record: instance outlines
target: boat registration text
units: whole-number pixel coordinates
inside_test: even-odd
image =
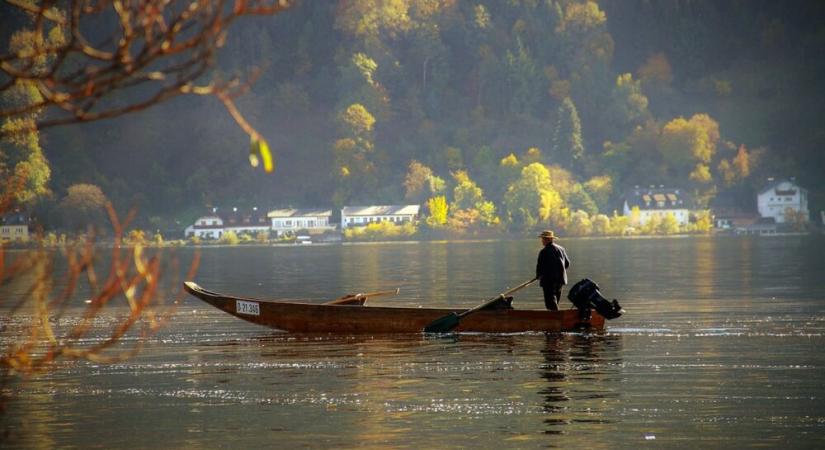
[[[260,316],[260,307],[259,303],[255,302],[236,300],[236,313],[241,314]]]

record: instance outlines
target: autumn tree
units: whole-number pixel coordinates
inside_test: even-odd
[[[593,230],[593,225],[587,212],[578,210],[571,214],[567,231],[575,236],[585,236],[591,234]]]
[[[485,198],[482,190],[469,176],[465,171],[458,171],[452,174],[456,185],[453,191],[453,201],[450,208],[454,215],[459,214],[464,216],[477,218],[480,225],[485,226],[493,225],[498,223],[499,219],[496,215],[496,209],[494,204]]]
[[[0,87],[0,112],[14,109],[25,111],[14,115],[0,114],[2,121],[0,128],[0,197],[0,212],[15,206],[29,205],[49,192],[48,185],[51,171],[40,142],[40,134],[36,125],[43,108],[25,109],[29,106],[43,103],[43,97],[35,81],[24,78],[16,81],[10,79],[5,86]],[[39,45],[59,45],[64,38],[62,27],[53,27],[45,30],[21,29],[12,34],[8,49],[11,54],[31,54],[36,52]],[[43,55],[28,62],[40,70],[45,70],[47,58]]]
[[[566,2],[564,8],[562,16],[555,29],[556,33],[563,40],[563,59],[567,65],[568,73],[577,73],[579,79],[587,79],[589,75],[599,67],[605,66],[612,58],[614,47],[613,41],[606,29],[607,16],[595,1],[588,0],[581,2]]]
[[[583,187],[600,210],[606,210],[608,205],[608,201],[613,191],[613,181],[611,177],[607,175],[601,175],[593,177],[584,183]]]
[[[89,225],[102,225],[106,217],[106,207],[108,200],[100,188],[93,184],[87,184],[83,183],[69,186],[67,194],[60,202],[59,208],[65,224],[74,230],[80,230]]]
[[[245,80],[239,77],[225,79],[214,70],[217,50],[223,46],[230,25],[243,16],[278,14],[290,5],[290,0],[261,0],[166,2],[143,0],[120,2],[9,0],[2,6],[25,12],[30,19],[16,24],[18,30],[2,30],[11,36],[8,48],[0,49],[0,181],[3,192],[0,214],[13,203],[26,204],[47,193],[50,170],[42,151],[39,132],[44,129],[114,118],[141,111],[182,95],[203,95],[216,97],[251,140],[250,162],[262,164],[268,173],[275,167],[266,140],[241,114],[235,104],[236,98],[247,91],[255,73]],[[9,257],[0,242],[0,285],[20,282],[22,295],[0,298],[7,320],[20,326],[3,330],[0,358],[0,415],[4,410],[10,380],[53,370],[65,359],[88,360],[97,364],[121,360],[136,354],[145,338],[161,328],[173,307],[162,308],[165,299],[181,300],[182,290],[173,298],[159,280],[180,289],[174,259],[146,253],[141,239],[129,243],[123,233],[135,214],[118,217],[97,185],[72,184],[59,207],[75,226],[101,220],[98,212],[105,207],[113,232],[108,271],[96,267],[99,255],[92,238],[64,248],[66,273],[56,290],[55,252],[41,246]],[[113,304],[126,309],[114,315],[110,333],[98,333],[94,324]],[[197,266],[197,253],[186,279],[191,279]],[[68,320],[62,320],[75,306],[80,312]],[[75,294],[80,291],[86,301],[79,304]]]
[[[364,106],[356,103],[351,105],[339,114],[338,121],[341,137],[334,142],[333,153],[335,158],[338,182],[338,186],[334,195],[334,203],[341,206],[348,201],[374,191],[376,185],[375,166],[371,158],[374,151],[373,136],[373,128],[376,120]]]
[[[666,55],[662,52],[651,55],[637,70],[637,74],[640,81],[646,86],[656,86],[665,87],[670,86],[674,78],[672,68]]]
[[[274,169],[267,141],[241,114],[235,105],[235,99],[248,90],[249,84],[239,78],[223,79],[214,72],[217,51],[223,46],[229,26],[242,16],[279,14],[290,5],[291,0],[236,0],[230,5],[220,2],[159,3],[149,0],[139,0],[129,3],[74,1],[57,7],[50,1],[13,1],[8,3],[32,16],[30,28],[17,33],[18,44],[10,46],[8,53],[0,55],[0,92],[5,94],[24,86],[33,91],[25,101],[6,103],[0,109],[0,118],[25,122],[18,126],[4,128],[3,133],[28,133],[32,130],[112,118],[149,108],[176,96],[192,94],[213,96],[223,103],[230,114],[251,139],[251,163],[262,162],[266,172]],[[93,26],[102,21],[111,26],[105,27]],[[88,34],[90,29],[96,30],[94,35]],[[42,115],[31,117],[42,110]]]
[[[659,143],[659,147],[665,160],[675,175],[683,180],[687,177],[698,185],[708,185],[712,180],[709,165],[715,154],[720,139],[719,126],[717,122],[705,114],[696,114],[688,120],[681,117],[672,120],[663,127]]]
[[[433,174],[431,169],[418,161],[412,160],[409,165],[404,183],[405,191],[405,198],[410,201],[418,202],[422,202],[443,191],[445,187],[445,181],[439,177]]]
[[[548,170],[542,164],[534,163],[523,168],[519,179],[509,186],[504,198],[504,205],[505,213],[511,226],[516,229],[529,230],[541,223],[546,223],[554,214],[558,214],[563,205],[561,197],[553,187]]]
[[[673,70],[667,56],[661,51],[650,56],[639,67],[636,72],[636,76],[645,92],[651,100],[657,100],[652,106],[658,107],[658,111],[671,111],[675,108],[671,104],[671,99],[674,91],[672,84],[674,77]]]
[[[610,234],[611,224],[610,219],[607,215],[603,214],[598,214],[593,216],[591,220],[592,226],[592,232],[597,235],[604,236]]]
[[[656,230],[660,234],[668,235],[675,234],[679,232],[679,225],[677,220],[672,213],[667,213],[660,221]]]
[[[625,73],[617,77],[613,90],[610,105],[609,118],[608,123],[611,129],[610,134],[612,138],[622,138],[637,126],[641,125],[651,118],[651,114],[648,110],[648,99],[642,91],[641,82],[634,80],[630,73]]]
[[[379,39],[379,34],[382,33],[394,37],[410,29],[413,24],[409,14],[409,3],[405,0],[345,0],[338,2],[335,26],[349,35],[364,40],[371,41]]]
[[[731,160],[723,159],[719,162],[717,169],[725,185],[730,186],[740,183],[749,177],[751,168],[750,155],[747,149],[744,145],[740,145],[736,155]]]
[[[378,65],[375,60],[363,53],[357,51],[340,70],[341,74],[338,83],[338,90],[340,94],[338,101],[338,109],[344,109],[352,104],[360,104],[377,116],[380,120],[385,121],[389,119],[391,115],[389,93],[379,82],[376,76]]]
[[[448,218],[449,206],[445,196],[442,195],[431,198],[427,201],[427,205],[429,214],[424,221],[432,228],[437,228],[442,226],[447,223]]]
[[[493,189],[492,196],[497,202],[501,203],[504,195],[509,186],[519,177],[524,164],[519,159],[514,153],[510,153],[498,161],[498,162],[491,185]]]
[[[574,183],[564,201],[571,210],[580,210],[585,212],[590,215],[595,215],[599,211],[598,207],[589,194],[580,183]]]

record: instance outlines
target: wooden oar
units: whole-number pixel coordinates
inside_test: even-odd
[[[386,295],[396,295],[400,292],[400,288],[397,288],[393,290],[380,291],[368,293],[349,294],[325,303],[326,305],[359,304],[365,303],[368,298]]]
[[[513,293],[535,282],[538,278],[534,278],[502,293],[471,309],[458,314],[454,312],[435,320],[427,325],[423,331],[426,333],[446,333],[458,326],[461,319],[469,315],[487,307]]]

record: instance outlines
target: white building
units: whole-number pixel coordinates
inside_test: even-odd
[[[270,221],[271,229],[279,235],[288,232],[294,233],[300,230],[305,230],[311,234],[322,233],[336,228],[329,223],[332,215],[332,210],[312,209],[280,209],[267,212],[267,216]]]
[[[194,236],[203,239],[218,239],[222,237],[224,230],[223,221],[218,215],[206,215],[197,219],[193,225],[191,225],[185,229],[185,237],[188,238]]]
[[[757,200],[758,212],[762,218],[773,218],[776,223],[785,223],[787,220],[785,213],[788,208],[799,213],[807,220],[809,213],[808,209],[807,190],[796,184],[793,180],[780,180],[776,181],[769,179],[769,184],[758,193]]]
[[[208,214],[197,219],[196,222],[185,229],[185,237],[189,238],[193,236],[203,239],[220,239],[226,232],[231,231],[237,235],[244,234],[255,235],[260,232],[270,232],[270,224],[266,216],[263,212],[259,212],[257,206],[249,210],[239,210],[239,208],[233,208],[226,211],[221,211],[217,208],[212,208],[212,214]]]
[[[266,212],[259,211],[257,207],[253,207],[252,209],[242,210],[238,208],[234,208],[221,214],[226,232],[231,231],[238,235],[244,234],[255,235],[260,232],[270,232],[270,225]]]
[[[689,211],[685,193],[681,189],[665,188],[663,186],[643,188],[637,186],[630,190],[626,193],[623,208],[623,215],[630,216],[634,207],[638,207],[639,211],[639,223],[633,225],[643,225],[649,221],[652,217],[657,216],[663,218],[670,214],[674,217],[680,226],[688,224],[689,220]]]
[[[0,241],[22,241],[24,242],[29,240],[29,219],[26,214],[19,211],[14,212],[1,217],[0,218]]]
[[[341,229],[354,226],[363,226],[372,223],[386,221],[392,222],[398,224],[405,222],[415,222],[418,218],[420,209],[420,205],[383,205],[379,206],[350,206],[344,207],[341,211]]]

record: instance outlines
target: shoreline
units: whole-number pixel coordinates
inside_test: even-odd
[[[263,247],[281,247],[285,248],[342,245],[399,244],[444,243],[454,243],[459,242],[476,243],[500,241],[514,241],[532,239],[532,236],[503,235],[492,237],[469,237],[463,238],[455,237],[446,239],[442,237],[430,239],[398,239],[354,240],[350,241],[344,240],[321,241],[308,243],[293,242],[253,243],[246,243],[230,244],[222,243],[192,244],[187,242],[180,244],[181,240],[171,240],[169,244],[143,243],[144,248],[168,249],[173,248],[195,248],[199,249],[220,248]],[[739,234],[723,232],[717,232],[705,234],[639,235],[609,236],[563,236],[563,240],[619,240],[623,239],[634,240],[663,239],[714,238],[746,238],[750,237],[765,238],[774,238],[825,235],[823,231],[818,230],[807,232],[782,232],[767,234]],[[28,250],[42,247],[35,241],[21,242],[7,241],[0,244],[3,251]],[[94,247],[109,248],[114,247],[114,242],[105,240],[94,241]],[[79,243],[67,243],[62,245],[50,245],[42,248],[62,248]],[[135,247],[134,243],[123,243],[122,248]]]

